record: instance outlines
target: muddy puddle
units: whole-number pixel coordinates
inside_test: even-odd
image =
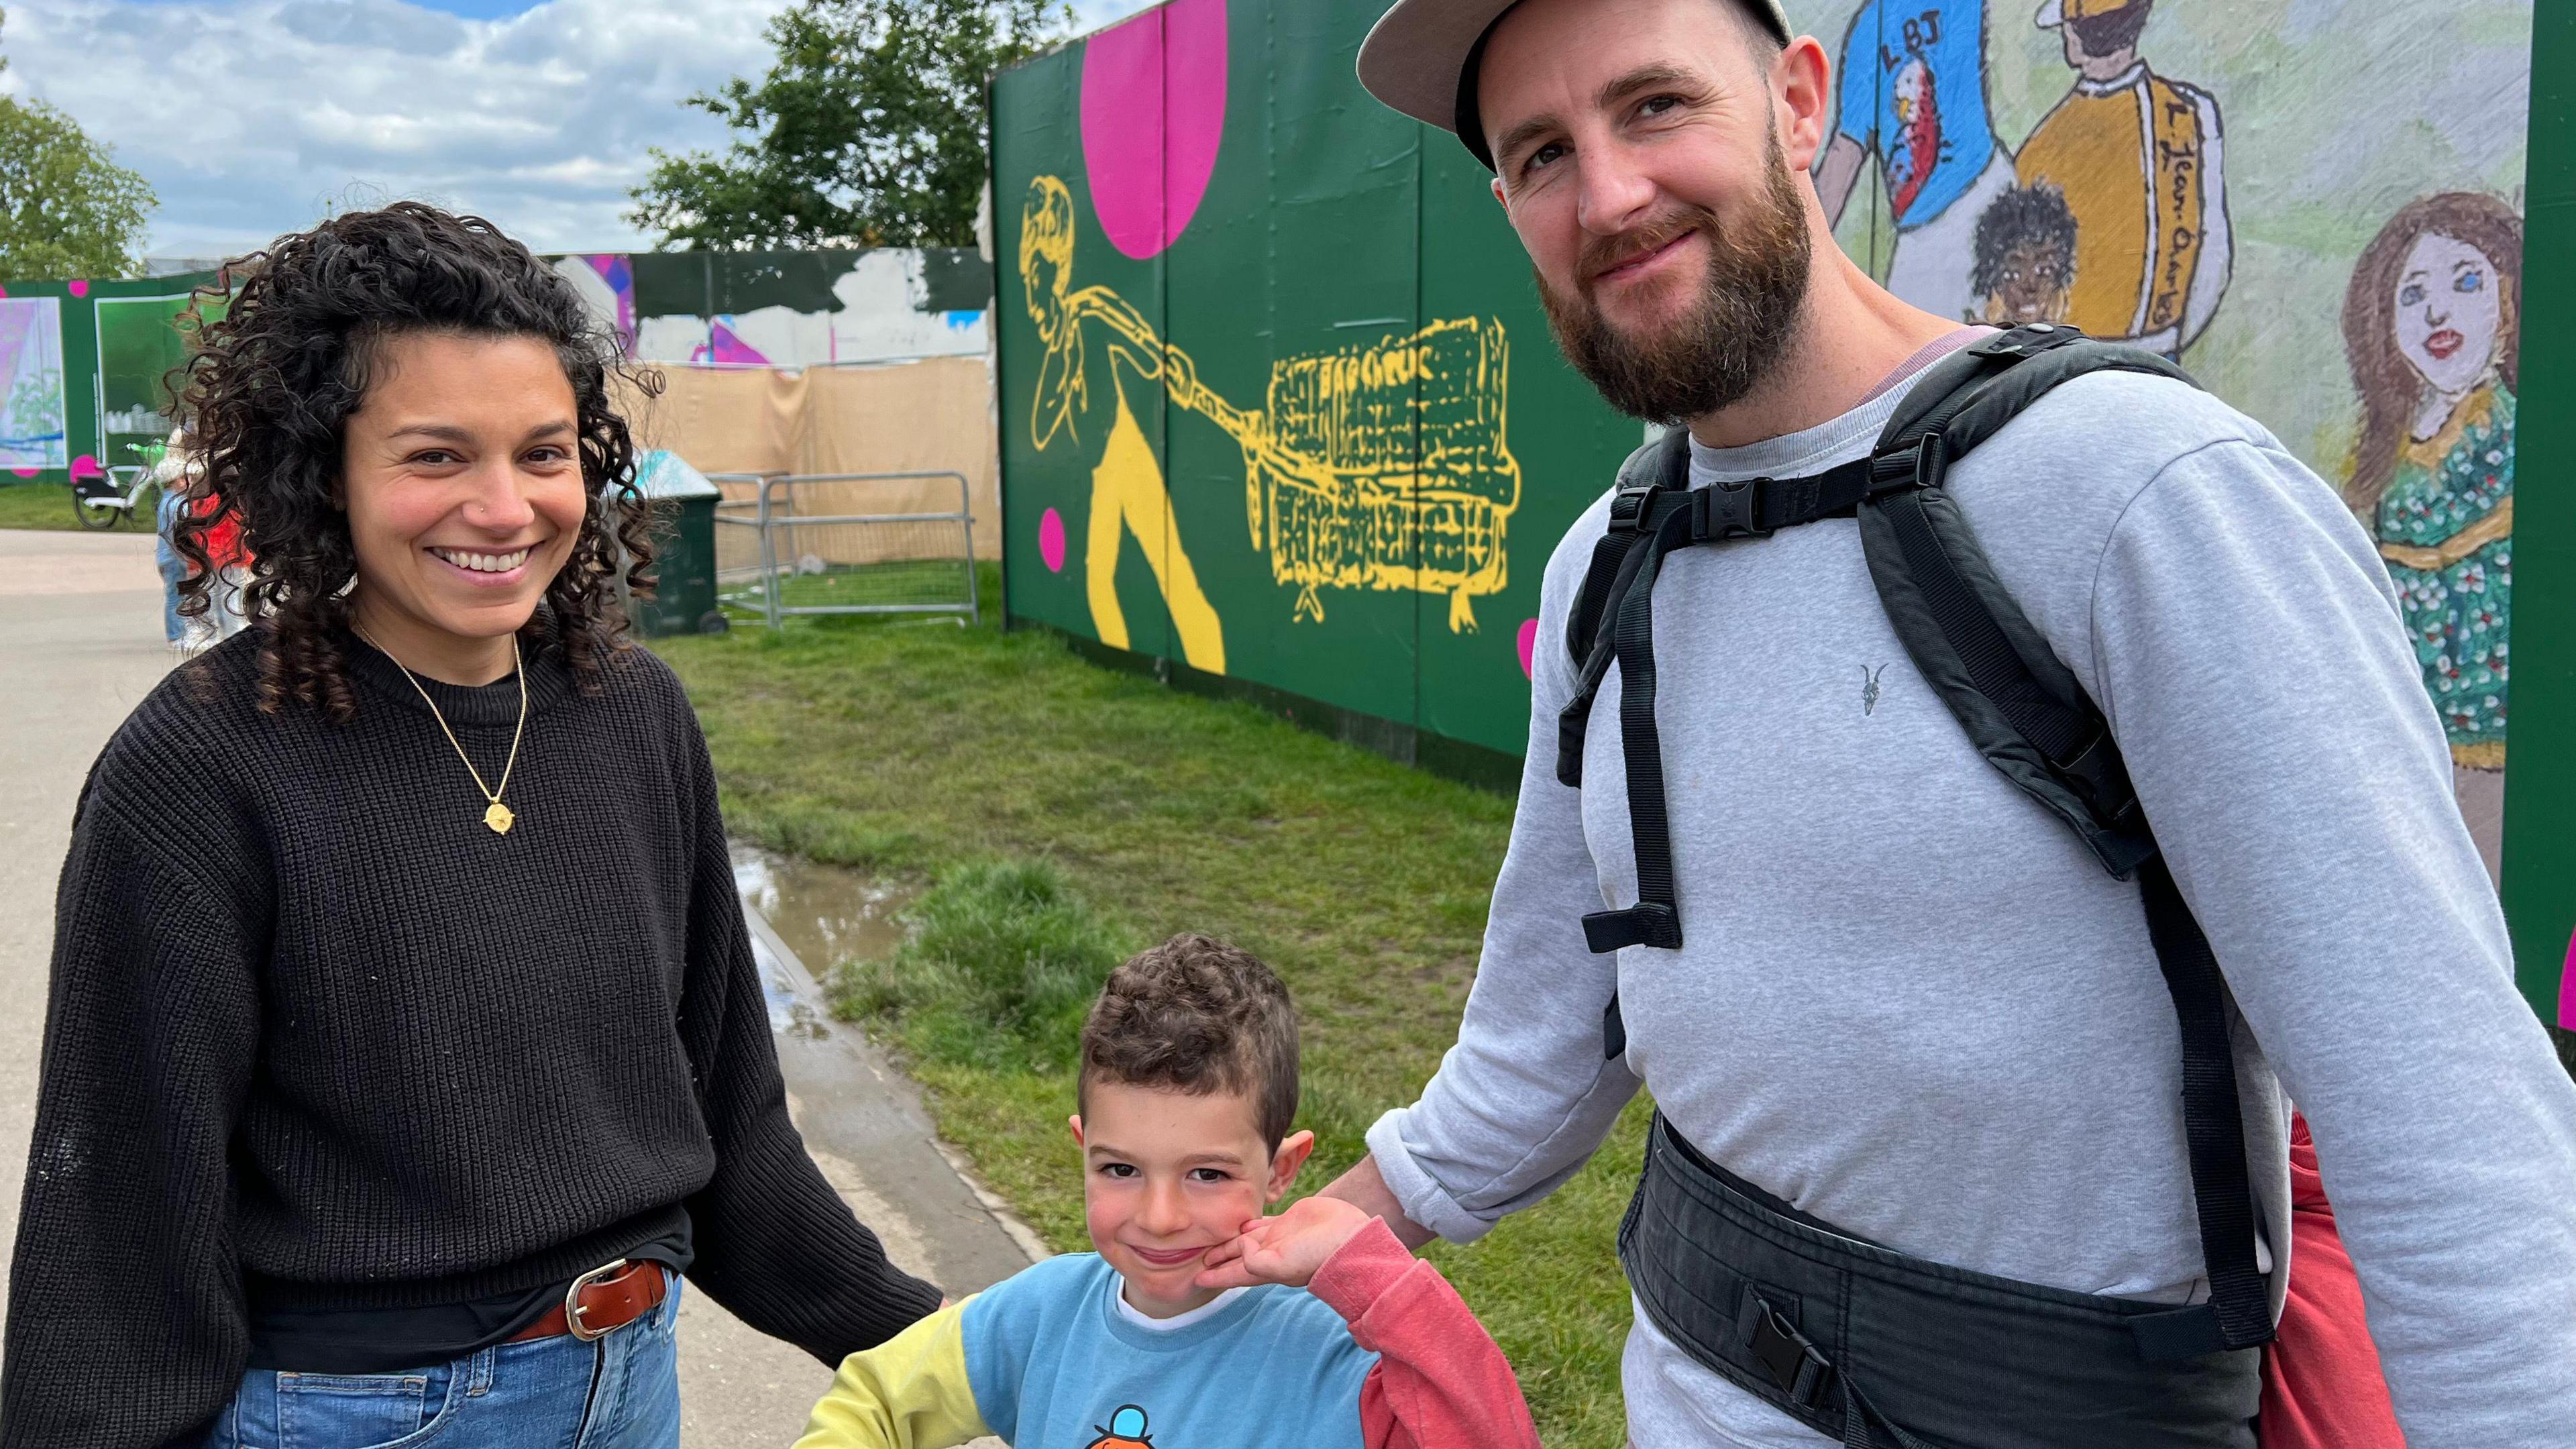
[[[756,913],[805,969],[782,960],[757,926],[752,933],[774,1031],[815,1039],[827,1037],[833,1028],[815,984],[842,961],[883,957],[903,941],[905,930],[895,916],[914,898],[913,890],[886,885],[861,873],[737,844],[730,852],[737,890],[747,909]]]

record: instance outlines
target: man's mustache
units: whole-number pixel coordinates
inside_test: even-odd
[[[1587,295],[1596,279],[1613,268],[1656,251],[1694,230],[1707,233],[1713,242],[1719,238],[1715,215],[1704,208],[1690,208],[1660,215],[1615,234],[1587,241],[1578,256],[1577,280]]]

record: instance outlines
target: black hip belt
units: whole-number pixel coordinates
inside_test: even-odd
[[[1658,1329],[1699,1362],[1808,1426],[1858,1449],[2252,1449],[2261,1382],[2257,1348],[2173,1357],[2172,1350],[2206,1341],[2208,1303],[2180,1308],[2043,1287],[1906,1256],[1832,1228],[1717,1167],[1659,1118],[1649,1138],[1645,1170],[1618,1237],[1620,1259],[1641,1304]]]

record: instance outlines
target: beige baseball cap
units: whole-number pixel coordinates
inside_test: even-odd
[[[2145,2],[2145,0],[2044,0],[2035,18],[2038,28],[2055,30],[2068,21],[2088,19],[2122,12]]]
[[[1357,62],[1358,79],[1375,98],[1399,112],[1457,135],[1477,159],[1491,169],[1494,163],[1485,145],[1476,107],[1476,71],[1486,38],[1495,24],[1519,0],[1397,0],[1375,24],[1361,46]],[[1781,0],[1739,0],[1785,46],[1796,35]]]

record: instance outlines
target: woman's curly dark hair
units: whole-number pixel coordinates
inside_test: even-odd
[[[192,358],[173,377],[187,442],[186,505],[172,529],[172,546],[194,572],[182,586],[182,613],[201,618],[216,586],[205,536],[226,519],[238,521],[251,566],[242,609],[261,631],[260,708],[273,713],[293,702],[345,722],[357,711],[342,652],[357,561],[340,496],[345,424],[362,403],[387,338],[418,332],[541,339],[555,348],[576,398],[578,449],[589,501],[574,549],[521,636],[526,645],[558,644],[583,688],[596,690],[602,668],[627,643],[617,575],[622,550],[629,592],[649,593],[653,519],[635,483],[635,445],[610,393],[613,375],[650,397],[655,379],[626,369],[615,335],[592,316],[572,285],[486,220],[403,201],[379,210],[346,213],[226,265],[214,284],[200,290],[181,326],[192,335]]]

